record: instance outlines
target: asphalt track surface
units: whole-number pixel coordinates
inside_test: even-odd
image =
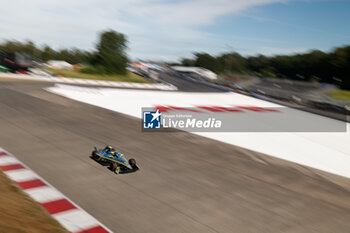
[[[140,120],[125,115],[75,101],[46,92],[42,88],[53,84],[33,82],[13,81],[0,81],[0,146],[9,151],[62,192],[108,227],[115,232],[151,232],[156,233],[171,232],[228,232],[248,233],[263,232],[308,232],[341,233],[350,231],[350,183],[347,179],[223,143],[184,132],[170,133],[142,133]],[[135,158],[140,168],[137,173],[117,175],[89,158],[93,146],[103,147],[106,143],[113,145],[127,156]]]

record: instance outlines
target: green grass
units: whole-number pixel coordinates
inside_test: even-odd
[[[336,99],[345,100],[350,100],[350,91],[345,90],[341,90],[339,89],[335,91],[334,91],[329,94],[329,96]]]
[[[144,83],[148,83],[151,82],[144,78],[129,71],[128,70],[126,75],[111,75],[95,74],[91,74],[83,73],[79,71],[75,70],[65,70],[51,69],[47,69],[47,71],[48,71],[55,75],[61,75],[65,77],[74,78],[84,79],[101,80],[114,81],[131,82]]]

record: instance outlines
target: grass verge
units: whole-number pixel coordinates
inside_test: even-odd
[[[350,100],[350,91],[338,89],[339,90],[334,91],[329,94],[330,97],[341,100]]]
[[[128,70],[126,75],[112,75],[92,74],[82,73],[82,72],[75,70],[65,70],[51,69],[47,69],[47,72],[48,71],[55,75],[61,75],[65,77],[73,78],[86,79],[98,80],[117,81],[128,82],[147,83],[151,83],[146,78],[139,76],[129,71]]]
[[[46,232],[63,233],[67,233],[67,230],[65,229],[44,210],[39,204],[34,201],[28,196],[18,187],[0,171],[0,232],[13,233],[27,233]]]

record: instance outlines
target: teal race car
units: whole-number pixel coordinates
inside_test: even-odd
[[[127,160],[123,154],[116,152],[114,148],[111,146],[106,146],[105,148],[100,150],[95,147],[91,154],[91,158],[93,159],[102,165],[106,165],[110,167],[108,168],[117,174],[124,173],[136,172],[135,171],[139,170],[138,166],[136,164],[136,160],[131,158],[132,159]]]

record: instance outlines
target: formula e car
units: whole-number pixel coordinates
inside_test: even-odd
[[[98,162],[102,165],[108,165],[110,170],[111,170],[117,174],[134,172],[140,169],[138,167],[136,164],[136,160],[135,159],[131,159],[127,160],[123,154],[116,152],[114,148],[110,146],[106,146],[105,148],[100,150],[95,147],[93,151],[92,150],[91,158]]]

